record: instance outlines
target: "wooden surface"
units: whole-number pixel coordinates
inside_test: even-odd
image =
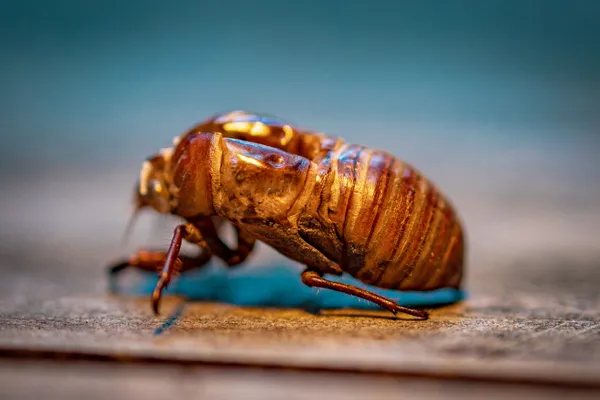
[[[148,298],[106,295],[107,281],[101,266],[118,254],[118,242],[127,212],[116,200],[97,197],[98,181],[115,193],[129,177],[113,176],[77,180],[73,175],[58,186],[43,185],[44,209],[37,209],[27,192],[40,192],[40,185],[24,185],[1,205],[0,355],[0,383],[9,398],[27,398],[42,393],[51,398],[76,398],[84,391],[92,398],[132,397],[139,394],[153,399],[163,393],[204,398],[278,398],[284,392],[295,398],[365,398],[369,392],[381,398],[424,397],[476,398],[500,396],[553,398],[566,395],[583,398],[600,388],[600,269],[598,265],[599,254],[589,236],[597,234],[595,197],[586,197],[589,203],[578,202],[578,209],[589,213],[556,221],[561,214],[542,213],[532,200],[529,214],[523,202],[510,206],[524,208],[510,220],[511,213],[489,201],[488,211],[473,204],[466,214],[472,243],[467,278],[468,299],[460,304],[433,310],[430,320],[392,319],[386,312],[339,310],[315,315],[302,310],[240,307],[228,304],[186,303],[171,297],[164,304],[165,315],[155,319],[150,311]],[[264,248],[251,261],[249,268],[257,268],[280,258]],[[161,233],[154,244],[164,245],[169,236]],[[537,235],[530,235],[535,226],[541,227]],[[499,235],[509,225],[511,234]],[[136,247],[147,239],[137,239]],[[79,207],[68,204],[72,198]],[[142,223],[139,232],[149,228]]]
[[[3,398],[39,398],[41,392],[44,399],[78,400],[82,398],[91,400],[102,399],[145,399],[186,398],[276,400],[317,399],[346,400],[361,399],[459,399],[463,400],[478,399],[535,398],[551,400],[564,398],[579,399],[597,399],[597,393],[584,389],[548,387],[533,387],[515,384],[474,382],[467,384],[459,381],[427,380],[413,378],[363,374],[357,375],[241,368],[235,367],[223,368],[203,366],[184,366],[103,364],[95,362],[52,363],[40,361],[20,361],[0,362],[0,374],[3,378],[2,385]]]

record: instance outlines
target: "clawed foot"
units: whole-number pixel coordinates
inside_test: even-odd
[[[160,277],[153,291],[151,303],[155,315],[159,315],[159,306],[162,295],[163,290],[168,287],[169,281],[167,277],[163,273]]]

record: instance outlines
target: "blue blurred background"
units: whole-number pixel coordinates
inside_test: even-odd
[[[196,121],[217,111],[235,108],[262,110],[372,145],[390,147],[418,161],[428,145],[460,158],[462,148],[491,142],[505,148],[543,146],[542,151],[564,146],[567,153],[589,149],[600,121],[598,111],[600,68],[600,5],[594,1],[382,1],[362,2],[340,1],[243,1],[92,1],[3,1],[0,24],[2,38],[2,130],[6,136],[2,148],[2,161],[13,164],[111,162],[132,165]]]
[[[2,203],[0,207],[2,268],[26,274],[18,283],[5,284],[6,293],[29,291],[42,292],[54,281],[54,292],[69,282],[69,290],[99,290],[105,286],[101,265],[123,252],[119,246],[134,181],[143,157],[170,143],[171,138],[214,112],[241,109],[275,114],[305,126],[345,137],[349,141],[389,150],[420,168],[450,196],[466,222],[469,239],[469,275],[475,293],[486,285],[477,285],[517,261],[560,255],[567,258],[596,257],[600,230],[600,181],[597,177],[600,117],[600,3],[596,1],[309,1],[293,2],[271,1],[52,1],[2,1],[0,8],[0,107]],[[138,227],[134,246],[140,247],[152,240],[165,247],[171,230],[160,230],[148,220]],[[266,250],[250,264],[265,264],[264,259],[284,261]]]

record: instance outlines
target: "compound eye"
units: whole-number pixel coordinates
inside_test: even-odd
[[[161,182],[157,180],[150,180],[149,183],[149,190],[152,195],[160,195],[165,189]]]
[[[168,212],[170,207],[169,206],[169,195],[166,187],[161,181],[157,180],[150,180],[148,183],[148,194],[147,198],[152,207],[161,212]]]

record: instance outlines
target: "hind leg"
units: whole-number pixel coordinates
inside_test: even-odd
[[[306,241],[296,232],[284,233],[279,237],[267,236],[270,229],[278,229],[282,232],[286,232],[284,226],[272,223],[270,228],[266,230],[264,221],[257,218],[244,226],[263,241],[275,248],[281,253],[294,260],[307,266],[301,277],[304,284],[310,287],[317,287],[336,291],[359,297],[374,303],[388,310],[394,314],[400,312],[426,319],[429,314],[425,311],[408,308],[399,305],[394,301],[372,292],[347,284],[330,281],[322,277],[326,273],[337,275],[342,275],[344,271],[335,263],[326,257],[322,252]]]
[[[323,278],[320,272],[307,268],[302,274],[302,282],[306,285],[312,287],[317,287],[336,291],[362,298],[378,305],[396,315],[397,312],[402,312],[411,315],[426,319],[429,317],[427,311],[413,309],[404,307],[391,300],[370,291],[347,284],[337,282],[333,282]]]

